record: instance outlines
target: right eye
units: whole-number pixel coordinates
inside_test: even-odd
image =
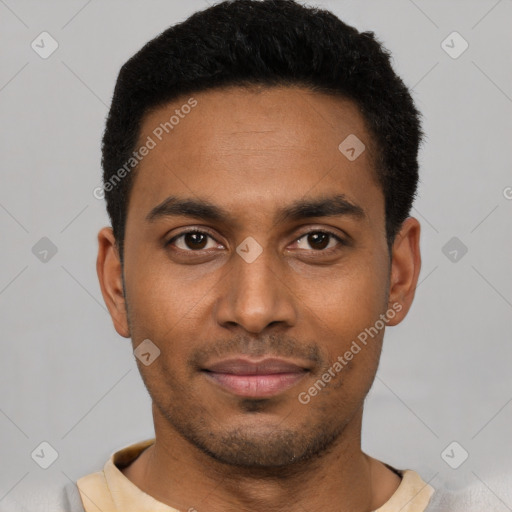
[[[194,252],[211,249],[213,247],[205,247],[208,243],[208,238],[215,241],[215,239],[207,232],[195,229],[191,230],[185,231],[171,238],[166,244],[166,246],[175,245],[180,250],[187,252]]]

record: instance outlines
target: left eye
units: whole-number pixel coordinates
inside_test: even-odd
[[[321,251],[333,248],[333,245],[329,245],[329,241],[335,240],[341,245],[345,245],[345,241],[338,236],[332,233],[324,231],[312,231],[305,234],[300,237],[296,241],[300,246],[300,241],[303,240],[308,244],[315,250]]]

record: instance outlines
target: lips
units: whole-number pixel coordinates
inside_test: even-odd
[[[296,384],[309,372],[308,368],[297,363],[281,359],[271,358],[256,361],[247,359],[238,358],[224,360],[207,366],[202,372],[209,381],[230,393],[240,396],[259,398],[271,397],[283,392]]]
[[[258,361],[254,361],[238,358],[225,360],[208,366],[206,370],[218,373],[227,373],[237,375],[259,375],[285,373],[297,373],[306,369],[293,363],[281,359],[269,358]]]

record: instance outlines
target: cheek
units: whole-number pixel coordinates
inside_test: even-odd
[[[344,377],[334,379],[332,386],[334,390],[344,380],[348,386],[354,386],[366,389],[378,363],[384,331],[380,315],[386,312],[387,302],[386,284],[387,280],[385,272],[373,262],[359,260],[359,262],[350,266],[346,265],[339,273],[334,272],[327,278],[315,281],[315,287],[309,287],[309,297],[306,302],[308,308],[304,308],[305,313],[313,324],[312,328],[318,343],[323,345],[331,366],[331,372]],[[332,368],[336,361],[340,364]]]
[[[387,277],[383,269],[371,263],[361,261],[345,266],[338,271],[334,269],[323,276],[316,276],[315,280],[308,281],[299,295],[304,302],[334,335],[353,334],[373,324],[385,310],[387,303],[387,292],[386,287]]]
[[[205,294],[212,286],[205,286],[204,280],[197,280],[193,281],[184,279],[177,268],[170,265],[163,265],[150,267],[147,265],[135,271],[127,272],[127,296],[133,321],[136,327],[146,329],[157,338],[161,338],[171,331],[182,330],[190,326],[190,320],[198,317],[208,298]]]
[[[131,329],[134,348],[144,339],[149,339],[161,350],[158,358],[149,366],[138,363],[140,372],[148,388],[153,394],[163,389],[174,390],[178,395],[186,392],[182,385],[190,376],[185,362],[199,340],[205,336],[204,329],[205,308],[208,304],[208,296],[204,294],[211,286],[205,289],[200,282],[190,283],[181,283],[179,277],[168,272],[157,272],[146,269],[131,280],[127,290],[129,304]]]

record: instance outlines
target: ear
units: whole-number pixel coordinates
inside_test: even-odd
[[[122,268],[117,247],[115,238],[111,227],[103,227],[98,234],[98,252],[96,268],[103,297],[112,319],[116,330],[120,335],[126,338],[130,337],[122,279]]]
[[[388,325],[397,325],[404,319],[408,312],[413,301],[421,266],[420,241],[420,223],[416,218],[408,217],[403,223],[395,238],[392,249],[391,273],[390,278],[388,308],[392,308],[397,313],[388,323]]]

